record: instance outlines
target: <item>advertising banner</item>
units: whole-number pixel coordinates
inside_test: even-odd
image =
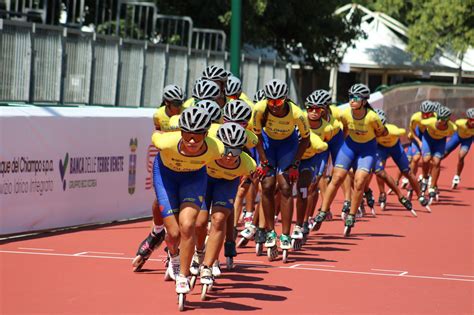
[[[152,118],[154,109],[99,108],[11,107],[1,107],[0,115],[0,235],[119,220],[150,215],[154,194],[151,182],[151,166],[156,152],[151,145],[151,135],[154,129]]]

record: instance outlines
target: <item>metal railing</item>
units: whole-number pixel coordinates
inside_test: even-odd
[[[165,44],[152,44],[148,41],[126,40],[117,37],[83,32],[75,29],[0,19],[0,102],[18,102],[60,104],[72,104],[147,107],[155,107],[161,103],[163,86],[173,83],[181,86],[189,95],[196,78],[200,76],[206,66],[213,64],[229,69],[229,53],[195,49]],[[257,59],[243,56],[241,73],[244,90],[250,96],[268,80],[276,76],[291,83],[286,63],[273,60]],[[297,96],[289,94],[293,99]]]
[[[226,35],[224,31],[220,30],[200,28],[194,28],[192,32],[193,32],[192,44],[191,45],[194,49],[209,50],[221,51],[225,51],[226,39]]]

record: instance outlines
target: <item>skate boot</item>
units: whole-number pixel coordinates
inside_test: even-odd
[[[135,257],[132,263],[134,272],[140,272],[143,266],[150,257],[154,250],[160,246],[164,239],[165,235],[165,230],[163,229],[160,233],[156,234],[152,231],[145,240],[143,240],[139,247]]]
[[[245,247],[249,240],[250,240],[253,238],[256,232],[256,228],[255,225],[251,224],[250,224],[240,233],[241,237],[241,238],[238,242],[237,247]]]
[[[179,252],[177,255],[173,256],[172,257],[170,253],[168,253],[169,257],[168,265],[166,270],[165,271],[164,280],[167,281],[176,281],[176,278],[179,274],[180,268],[180,259]]]
[[[429,205],[429,200],[423,195],[419,197],[419,200],[418,198],[420,204],[424,207],[430,212],[431,212],[431,209]]]
[[[212,272],[214,279],[221,276],[222,272],[221,271],[220,264],[219,260],[217,260],[213,263],[212,268]]]
[[[375,215],[375,211],[374,209],[375,201],[374,199],[372,190],[369,188],[365,193],[364,191],[364,196],[366,200],[368,206],[371,210],[372,215],[376,216]]]
[[[291,244],[293,249],[296,250],[300,250],[302,246],[304,236],[303,235],[303,229],[301,226],[297,225],[296,224],[291,235]],[[280,239],[281,241],[281,236]]]
[[[341,218],[344,222],[346,218],[346,217],[350,210],[351,205],[351,201],[349,200],[344,200],[343,206],[341,214]]]
[[[405,208],[411,212],[413,216],[417,217],[417,214],[413,208],[411,201],[406,198],[407,197],[403,197],[399,199],[399,201]]]
[[[429,205],[430,205],[434,202],[432,201],[439,199],[437,198],[437,194],[436,190],[437,191],[436,187],[430,187],[428,193],[429,191]]]
[[[384,211],[386,207],[386,201],[387,199],[385,194],[381,194],[379,197],[378,202],[379,205],[382,210]]]
[[[257,230],[255,234],[256,254],[257,256],[261,256],[263,251],[263,246],[266,240],[266,233],[264,229],[262,228],[257,228]]]
[[[359,218],[363,217],[366,213],[365,208],[364,200],[362,200],[361,203],[358,208],[357,212],[356,217]]]
[[[320,228],[323,222],[326,218],[327,214],[328,213],[320,210],[318,214],[315,218],[314,230],[318,231]]]
[[[288,252],[291,247],[292,249],[292,243],[291,239],[288,235],[282,234],[280,236],[280,247],[282,250],[283,259],[283,263],[287,263],[288,259]]]
[[[228,270],[232,270],[234,268],[234,264],[233,259],[237,254],[236,249],[236,245],[234,241],[226,241],[224,244],[224,254],[226,258],[226,265]]]
[[[356,218],[355,217],[354,215],[350,214],[348,214],[346,219],[345,222],[344,236],[347,237],[350,235],[351,231],[352,228],[354,227]]]
[[[247,211],[246,211],[243,217],[243,219],[244,227],[246,228],[250,225],[252,224],[253,216],[253,212]]]
[[[265,247],[267,248],[267,256],[269,260],[270,261],[275,260],[278,256],[278,250],[276,244],[276,239],[277,235],[275,231],[273,230],[269,232],[267,232],[266,237]]]
[[[190,273],[194,276],[200,275],[199,274],[200,270],[200,266],[202,265],[204,259],[205,253],[204,251],[196,250],[193,256],[193,257],[190,268]]]
[[[401,183],[401,187],[402,189],[406,189],[409,183],[409,180],[407,178],[403,178]]]
[[[179,310],[183,311],[185,306],[186,294],[187,294],[191,291],[190,280],[188,277],[180,274],[176,276],[176,292],[178,296],[178,300]]]
[[[200,271],[200,282],[202,286],[201,293],[201,299],[202,301],[206,300],[206,296],[209,291],[213,289],[212,288],[214,281],[214,277],[213,277],[211,268],[207,267],[208,266],[203,266]]]
[[[420,189],[422,193],[425,193],[428,188],[428,180],[427,178],[423,178],[421,181],[420,185]]]
[[[452,183],[452,189],[456,189],[458,186],[460,182],[460,177],[459,175],[455,175],[453,178]]]
[[[302,229],[302,233],[303,237],[302,242],[303,245],[306,244],[309,233],[311,229],[310,228],[310,223],[304,221]]]

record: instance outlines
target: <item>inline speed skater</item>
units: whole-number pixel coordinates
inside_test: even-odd
[[[437,112],[437,116],[422,120],[421,123],[425,128],[423,135],[422,151],[423,155],[423,185],[428,185],[428,178],[430,174],[430,165],[432,165],[431,172],[431,176],[432,178],[429,190],[430,205],[434,199],[438,199],[438,191],[437,184],[440,172],[441,162],[442,157],[445,155],[446,143],[446,138],[453,135],[457,129],[456,125],[450,121],[451,111],[448,107],[440,106]]]
[[[164,89],[162,103],[153,116],[154,125],[156,130],[162,132],[167,132],[176,130],[170,123],[170,119],[175,116],[178,117],[183,110],[184,95],[180,87],[176,85],[167,85]],[[164,239],[165,233],[163,221],[157,200],[155,199],[152,206],[153,222],[152,230],[150,233],[140,244],[135,257],[132,262],[133,270],[135,272],[139,272],[150,257],[153,251],[160,246]]]
[[[463,119],[458,119],[455,123],[457,127],[457,131],[449,140],[446,145],[446,150],[444,158],[448,156],[453,150],[460,146],[457,165],[456,173],[452,181],[452,188],[456,189],[460,182],[460,178],[462,171],[464,167],[464,160],[468,153],[471,145],[474,134],[474,108],[471,108],[466,111],[467,118]]]
[[[409,180],[410,184],[416,193],[422,206],[427,206],[428,201],[423,195],[420,190],[419,185],[414,175],[410,169],[408,159],[401,145],[399,138],[406,133],[405,129],[399,128],[395,125],[386,123],[387,120],[385,112],[381,109],[375,109],[376,112],[387,129],[388,133],[387,136],[377,137],[377,150],[375,171],[379,187],[381,187],[379,201],[383,210],[385,208],[384,204],[386,204],[386,195],[383,190],[384,182],[397,194],[400,203],[415,216],[417,215],[409,199],[404,196],[392,177],[385,171],[386,160],[391,157],[402,174]]]
[[[322,205],[321,210],[316,218],[317,230],[325,219],[339,187],[343,182],[346,177],[348,172],[351,167],[355,168],[354,185],[354,190],[352,194],[350,213],[346,216],[345,224],[344,235],[348,236],[355,222],[355,217],[358,207],[362,200],[364,189],[374,167],[377,147],[375,137],[387,135],[387,131],[380,119],[369,104],[370,91],[368,87],[362,84],[354,84],[349,91],[349,98],[350,108],[343,111],[341,118],[347,136],[335,162],[332,179],[325,193]]]
[[[262,187],[262,203],[266,224],[268,230],[265,243],[269,260],[275,259],[278,254],[276,243],[277,235],[274,228],[275,212],[275,188],[277,180],[281,194],[282,235],[280,237],[280,246],[286,256],[291,246],[290,231],[293,211],[292,188],[292,183],[296,181],[299,174],[298,169],[301,158],[308,145],[310,132],[307,119],[300,108],[287,98],[288,92],[288,86],[280,80],[274,79],[265,85],[266,100],[261,101],[255,105],[252,120],[252,128],[259,138],[257,149],[260,161],[257,171],[261,179]],[[294,126],[297,126],[301,135],[300,142]]]
[[[256,165],[255,161],[247,154],[242,150],[247,140],[245,129],[238,124],[234,123],[225,123],[217,130],[217,137],[224,145],[224,155],[219,159],[212,162],[207,165],[208,180],[206,193],[205,204],[208,208],[212,208],[211,217],[211,228],[206,247],[205,255],[200,272],[200,280],[203,285],[201,297],[205,300],[207,289],[212,286],[214,278],[211,268],[215,261],[217,260],[225,238],[227,221],[228,216],[233,212],[233,201],[239,185],[249,185],[248,177],[255,171]],[[224,245],[225,256],[228,258],[228,266],[233,264],[233,258],[236,254],[235,243],[227,241]]]
[[[190,290],[190,266],[195,246],[195,224],[206,191],[207,181],[207,175],[205,165],[221,157],[224,152],[224,148],[221,142],[206,135],[212,121],[210,115],[202,109],[197,107],[191,107],[183,111],[179,119],[180,131],[161,134],[155,132],[152,137],[152,141],[159,151],[155,159],[153,175],[155,191],[167,233],[167,241],[170,260],[165,276],[176,280],[176,289],[179,299],[179,307],[181,311],[184,307],[185,296]]]

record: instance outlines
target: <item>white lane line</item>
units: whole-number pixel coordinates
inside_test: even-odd
[[[366,272],[352,271],[344,270],[326,269],[310,268],[298,267],[292,269],[296,270],[300,270],[319,271],[331,272],[340,273],[356,274],[367,275],[381,276],[394,277],[400,277],[400,274],[394,274],[370,272]],[[448,278],[428,276],[424,276],[408,275],[405,274],[401,277],[410,278],[430,279],[439,280],[450,280],[455,281],[474,282],[474,280],[466,279]]]
[[[84,252],[75,254],[48,253],[40,252],[28,252],[16,251],[0,250],[0,253],[19,254],[33,255],[54,256],[69,257],[92,258],[107,259],[128,260],[132,260],[132,257],[99,256],[93,255],[84,255]],[[330,269],[314,268],[296,267],[290,268],[294,270],[299,270],[320,271],[327,272],[344,273],[351,274],[368,275],[379,276],[396,277],[400,277],[400,274],[396,274],[369,272],[364,272],[344,270]],[[458,281],[465,282],[474,282],[474,279],[448,278],[428,276],[424,276],[408,275],[405,274],[401,277],[406,278],[430,279],[437,280]],[[274,266],[270,266],[261,264],[260,266],[270,267],[282,269],[289,269],[289,267]],[[149,259],[149,261],[162,261],[159,259]]]
[[[50,249],[38,248],[28,248],[18,247],[18,249],[25,250],[30,250],[45,251],[54,251],[54,249]]]
[[[74,254],[71,256],[79,256],[87,254],[89,252],[82,252]]]
[[[442,274],[445,276],[459,277],[463,277],[474,278],[474,276],[468,275],[463,275],[447,274]]]
[[[391,272],[400,273],[397,275],[401,276],[403,276],[409,273],[407,271],[395,270],[379,269],[370,269],[373,271]]]
[[[93,251],[89,251],[85,253],[97,254],[112,255],[124,255],[124,253],[120,253],[108,252],[99,252]]]

